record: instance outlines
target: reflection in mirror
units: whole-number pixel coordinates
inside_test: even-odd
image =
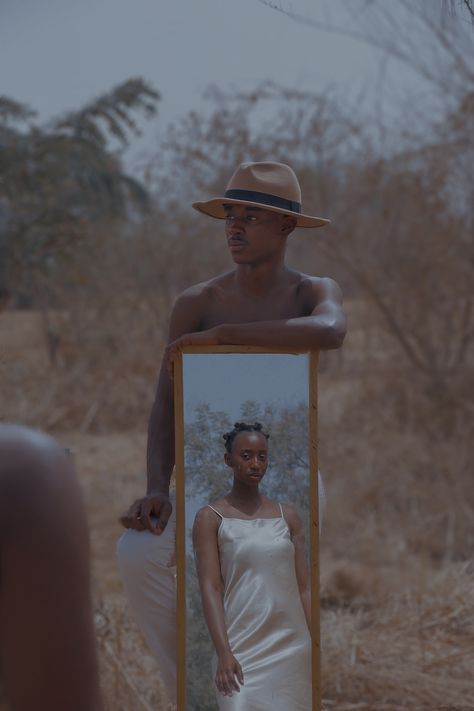
[[[261,493],[274,501],[293,505],[302,521],[308,552],[309,548],[309,478],[308,393],[309,354],[226,353],[222,354],[183,354],[184,453],[186,509],[185,513],[186,529],[185,541],[186,553],[186,710],[215,711],[219,709],[241,709],[245,706],[233,706],[237,699],[226,697],[217,705],[213,668],[214,647],[204,618],[192,542],[192,529],[197,511],[228,494],[232,487],[233,470],[224,463],[225,442],[222,435],[232,429],[236,421],[259,422],[270,436],[268,442],[268,468],[260,486]],[[274,699],[271,708],[300,709],[311,709],[311,690],[309,687],[307,701],[286,707],[283,699]],[[254,693],[272,694],[271,676],[266,685],[260,671],[260,689]],[[273,637],[279,634],[272,622]],[[249,629],[249,620],[247,616],[244,629]],[[265,656],[271,653],[267,650],[262,650]],[[273,638],[271,630],[267,642]],[[279,589],[287,582],[282,580]],[[222,549],[220,564],[222,573]],[[304,623],[304,635],[308,629]]]

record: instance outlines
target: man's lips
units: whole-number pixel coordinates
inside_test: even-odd
[[[229,249],[232,251],[238,251],[244,247],[245,247],[246,243],[242,240],[230,239],[228,242]]]

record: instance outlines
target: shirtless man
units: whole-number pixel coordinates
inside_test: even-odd
[[[119,563],[125,587],[138,621],[158,661],[170,697],[174,699],[175,673],[175,621],[174,580],[171,567],[174,549],[174,511],[169,496],[169,482],[174,463],[174,423],[173,392],[170,370],[174,356],[183,346],[228,344],[297,348],[314,350],[339,348],[342,344],[346,329],[340,288],[332,279],[308,276],[291,269],[284,263],[287,239],[295,227],[322,227],[330,221],[302,214],[300,186],[292,169],[282,163],[242,163],[233,175],[223,197],[192,204],[200,212],[225,221],[225,232],[235,269],[188,289],[178,297],[171,314],[168,346],[163,361],[156,395],[149,423],[147,460],[148,494],[134,503],[121,521],[128,530],[119,541],[118,550]]]

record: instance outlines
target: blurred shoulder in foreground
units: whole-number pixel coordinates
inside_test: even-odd
[[[103,711],[99,696],[98,672],[90,593],[88,532],[84,509],[70,456],[51,437],[18,425],[0,424],[0,682],[4,697],[0,695],[0,708],[18,711]]]

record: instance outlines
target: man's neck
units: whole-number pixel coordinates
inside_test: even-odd
[[[269,294],[273,289],[281,285],[287,277],[289,271],[282,259],[279,263],[242,264],[237,266],[235,273],[235,282],[238,290],[246,295],[255,296],[260,296]]]

